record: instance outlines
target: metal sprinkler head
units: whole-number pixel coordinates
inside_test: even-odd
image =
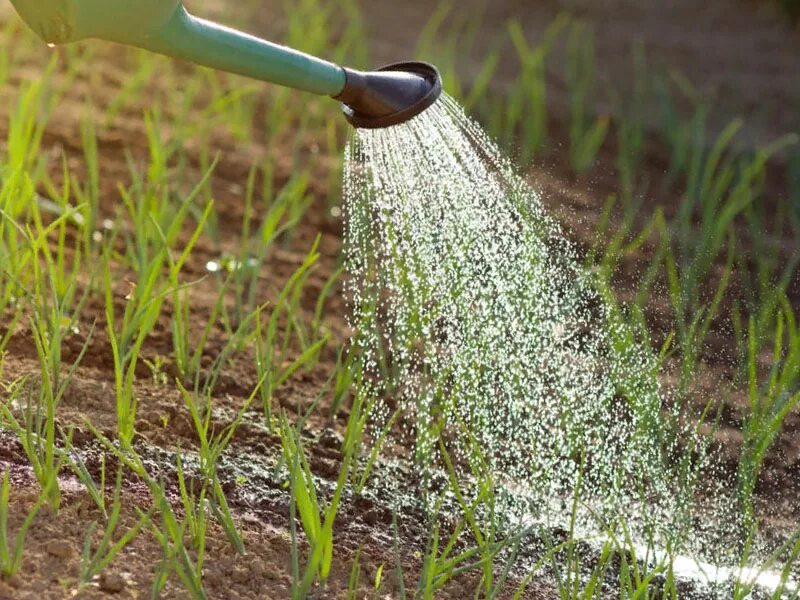
[[[345,118],[356,128],[382,128],[404,123],[429,108],[442,94],[442,83],[440,74],[435,66],[422,62],[401,62],[388,65],[371,72],[363,72],[345,68],[346,82],[344,90],[335,98],[342,101]]]

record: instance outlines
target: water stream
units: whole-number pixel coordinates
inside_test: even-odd
[[[707,465],[703,455],[688,454],[687,446],[698,447],[692,428],[681,429],[678,412],[658,378],[659,364],[644,332],[636,332],[625,322],[623,310],[603,296],[559,224],[545,212],[539,195],[518,174],[491,139],[446,95],[412,122],[387,129],[358,130],[347,149],[345,178],[346,258],[351,277],[346,292],[352,307],[352,323],[374,401],[373,422],[376,432],[398,412],[401,432],[392,434],[395,447],[411,447],[417,468],[413,478],[424,499],[436,498],[446,486],[441,475],[451,461],[468,496],[477,496],[481,472],[501,483],[509,523],[541,519],[568,522],[572,497],[579,497],[582,508],[576,530],[595,537],[612,523],[625,522],[638,545],[647,539],[698,565],[711,563],[692,549],[710,546],[697,531],[695,483]],[[713,537],[725,539],[736,520],[714,508]],[[717,572],[733,577],[732,567],[720,564]],[[721,549],[713,560],[732,560]],[[718,501],[724,513],[731,503]]]

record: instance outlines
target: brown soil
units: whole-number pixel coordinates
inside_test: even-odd
[[[468,9],[481,10],[480,35],[476,36],[474,51],[463,59],[465,75],[479,68],[489,48],[496,44],[509,19],[518,19],[531,43],[540,38],[559,13],[566,12],[594,24],[597,53],[596,64],[599,82],[622,91],[631,83],[632,53],[637,44],[643,44],[651,70],[677,71],[686,76],[700,96],[713,105],[712,120],[718,128],[738,116],[746,117],[746,139],[752,144],[764,144],[800,127],[796,108],[800,103],[800,72],[797,62],[800,51],[800,28],[793,28],[774,7],[776,3],[742,0],[717,0],[700,5],[690,0],[679,0],[667,3],[656,0],[608,0],[600,3],[587,0],[548,0],[536,2],[525,0],[466,0],[458,4],[457,18],[464,15]],[[363,5],[374,36],[373,45],[377,59],[385,61],[403,60],[415,48],[417,32],[430,20],[431,4],[424,2],[395,3],[388,0],[374,0]],[[564,54],[556,52],[548,67],[550,80],[551,110],[563,118],[568,108],[564,83]],[[502,42],[503,55],[499,90],[512,86],[518,63],[510,43],[506,40]],[[597,112],[614,113],[605,93],[594,99]]]
[[[288,598],[291,591],[291,573],[288,494],[264,465],[273,466],[280,453],[278,440],[264,431],[261,414],[254,410],[236,432],[231,455],[249,457],[246,481],[222,474],[226,494],[241,526],[247,554],[238,557],[218,527],[210,530],[204,580],[210,598]],[[61,484],[63,495],[58,515],[45,510],[36,518],[26,540],[24,560],[20,574],[0,582],[0,598],[25,599],[81,597],[148,598],[162,550],[151,534],[140,535],[122,551],[106,573],[81,590],[79,583],[84,538],[90,522],[102,523],[102,515],[75,477],[65,472]],[[62,357],[65,365],[75,361],[89,338],[87,350],[59,408],[58,426],[73,431],[73,444],[98,480],[101,451],[86,424],[113,438],[116,426],[113,373],[102,298],[91,296],[75,333],[65,338]],[[242,216],[242,193],[250,165],[271,153],[275,157],[276,185],[281,187],[292,174],[282,152],[292,140],[254,142],[266,138],[256,132],[246,144],[224,131],[213,131],[212,146],[222,154],[213,182],[215,203],[221,216],[219,244],[203,237],[182,274],[191,281],[206,277],[191,288],[193,320],[201,324],[208,319],[219,287],[205,269],[206,262],[236,248]],[[396,596],[395,556],[388,502],[361,498],[346,498],[335,526],[336,556],[332,575],[325,587],[313,590],[315,598],[344,598],[355,554],[360,549],[361,581],[358,598],[378,597],[373,584],[379,568],[383,569],[380,597]],[[303,223],[268,256],[259,284],[259,303],[271,298],[301,263],[318,233],[322,233],[319,264],[306,285],[301,305],[310,322],[318,295],[340,261],[340,223],[329,215],[326,182],[333,162],[322,157],[315,166],[317,175],[310,188],[315,200]],[[79,178],[84,171],[79,130],[85,95],[98,107],[108,106],[124,79],[129,59],[121,48],[101,48],[91,75],[84,73],[60,103],[45,133],[44,150],[53,157],[51,177],[59,185],[61,155]],[[142,360],[137,371],[137,448],[141,455],[159,459],[161,474],[178,489],[163,452],[187,454],[197,448],[197,436],[181,396],[173,385],[162,385]],[[142,161],[148,157],[141,104],[126,108],[110,127],[97,126],[102,173],[102,212],[111,218],[121,200],[116,184],[129,178],[125,152]],[[335,339],[312,372],[298,374],[275,393],[274,404],[295,417],[307,410],[324,386],[335,364],[335,349],[349,337],[342,296],[335,292],[327,303],[325,326]],[[304,428],[311,467],[323,486],[338,475],[342,431],[348,419],[346,410],[333,423],[326,420],[326,399]],[[8,431],[0,433],[0,467],[13,473],[9,531],[16,533],[39,492],[20,443]],[[247,349],[227,366],[214,392],[215,431],[230,424],[231,413],[241,408],[257,382],[251,353]],[[30,327],[22,324],[13,333],[3,365],[4,382],[27,378],[34,387],[39,366]],[[421,516],[412,512],[399,518],[400,558],[407,578],[418,572],[425,531]],[[170,380],[177,374],[171,361],[170,306],[169,302],[143,349],[143,360],[167,359],[162,373]],[[117,536],[137,522],[136,507],[146,511],[153,501],[143,482],[130,478],[123,487],[124,511]],[[11,98],[25,78],[35,78],[50,53],[45,49],[27,58],[31,66],[15,71],[2,95]],[[472,575],[455,579],[441,591],[442,597],[463,598],[479,583]],[[206,368],[224,344],[226,334],[220,325],[213,330],[202,361]],[[181,599],[189,595],[173,575],[160,597]],[[123,273],[113,291],[119,311],[130,288]],[[195,171],[199,162],[197,148],[186,148]],[[303,140],[303,152],[312,153],[316,140]],[[157,81],[142,96],[160,93],[161,82]],[[240,476],[244,460],[231,466]],[[0,324],[0,336],[8,330]]]
[[[87,598],[136,598],[149,596],[162,548],[150,535],[138,535],[120,554],[109,569],[81,590],[78,586],[81,569],[81,553],[89,523],[102,523],[102,515],[77,481],[61,481],[64,492],[60,509],[57,516],[46,510],[36,520],[27,538],[25,564],[19,575],[0,582],[0,598],[46,598],[56,600],[72,597]],[[231,547],[224,534],[214,526],[209,535],[204,583],[211,598],[286,598],[291,594],[290,541],[283,532],[242,520],[242,537],[247,546],[248,554],[240,557]],[[27,473],[18,469],[14,475],[13,514],[9,525],[13,532],[19,527],[26,511],[35,501],[37,494]],[[134,508],[148,511],[148,497],[133,488],[124,492],[125,508],[118,531],[124,532],[137,524],[138,518]],[[336,565],[329,589],[330,594],[338,597],[347,587],[348,566],[344,563]],[[174,598],[188,597],[179,582],[171,579],[164,589],[163,597]],[[364,565],[368,573],[376,567]],[[94,546],[100,541],[95,535]]]
[[[669,10],[657,2],[529,2],[511,0],[488,3],[484,18],[485,41],[504,28],[507,17],[519,17],[533,40],[563,8],[598,23],[598,61],[604,79],[617,81],[629,71],[631,44],[638,38],[646,43],[655,62],[681,68],[707,96],[720,96],[719,123],[739,113],[749,117],[748,139],[758,144],[797,126],[787,105],[800,106],[800,84],[795,58],[800,54],[800,37],[759,5],[718,0],[701,10],[690,2],[671,3]],[[150,535],[138,536],[113,563],[108,574],[79,592],[77,588],[83,540],[88,524],[102,517],[79,483],[65,473],[61,510],[57,516],[44,511],[36,520],[27,539],[24,567],[18,576],[0,583],[0,598],[107,598],[114,587],[114,598],[148,597],[161,548]],[[210,531],[205,581],[211,598],[289,598],[291,579],[287,497],[283,489],[254,468],[250,482],[238,485],[229,477],[231,503],[240,520],[248,555],[235,555],[220,529]],[[317,598],[341,598],[345,593],[353,557],[361,547],[362,584],[358,598],[369,597],[377,569],[383,564],[382,597],[394,597],[396,590],[390,511],[380,499],[348,498],[336,526],[337,553],[331,581],[313,594]],[[224,131],[214,132],[213,147],[221,152],[221,162],[215,174],[214,191],[220,214],[226,215],[219,245],[203,240],[193,253],[185,274],[193,279],[206,275],[204,264],[235,245],[242,214],[242,184],[255,157],[278,156],[285,141],[266,140],[257,131],[245,145]],[[99,324],[58,416],[61,426],[77,426],[74,442],[94,470],[98,467],[86,421],[110,436],[115,428],[113,388],[108,338]],[[276,282],[284,281],[302,260],[318,231],[323,233],[320,266],[313,274],[303,306],[310,315],[318,292],[339,262],[340,223],[329,216],[325,186],[331,166],[320,160],[314,185],[315,204],[288,244],[268,257],[259,297],[270,298]],[[127,73],[121,51],[105,49],[95,66],[98,85],[83,80],[63,99],[45,137],[44,148],[53,155],[54,177],[57,181],[63,153],[76,173],[82,173],[79,126],[86,93],[98,107],[110,102]],[[161,386],[144,365],[137,374],[139,448],[144,452],[187,450],[197,447],[197,439],[180,395],[170,386]],[[545,201],[582,244],[591,245],[596,221],[612,180],[574,181],[562,162],[557,148],[548,167],[534,170],[531,178],[544,193]],[[379,0],[362,3],[378,61],[407,58],[418,30],[431,12],[430,2],[391,3]],[[104,186],[103,211],[112,216],[119,199],[115,182],[127,179],[126,149],[139,159],[147,155],[140,106],[126,108],[112,127],[98,129]],[[10,531],[15,532],[36,495],[34,481],[19,444],[5,432],[0,437],[0,468],[10,465],[13,483]],[[332,423],[315,416],[306,429],[312,469],[323,481],[336,477],[341,420]],[[277,395],[275,403],[296,415],[308,407],[323,387],[336,358],[329,349],[312,373],[297,374]],[[763,486],[775,503],[783,503],[793,492],[790,482],[800,481],[800,450],[785,434]],[[228,368],[215,393],[215,405],[232,411],[241,407],[256,381],[249,356],[241,356]],[[38,367],[29,330],[21,326],[12,339],[5,365],[5,378],[35,377]],[[255,414],[244,423],[233,442],[237,453],[268,460],[277,454],[276,440],[258,428]],[[412,512],[400,522],[403,564],[411,573],[418,567],[424,529]],[[718,437],[723,454],[734,462],[740,443],[737,408],[746,398],[736,395]],[[97,299],[88,306],[77,334],[65,341],[64,363],[75,360],[95,319],[103,320],[103,306]],[[126,480],[122,530],[136,522],[135,507],[148,508],[149,494],[141,482]],[[348,338],[344,300],[336,293],[328,303],[326,325],[340,344]],[[170,335],[165,315],[146,345],[144,355],[147,359],[170,356]],[[191,290],[197,320],[207,319],[216,288],[209,278]],[[727,365],[710,365],[698,387],[717,395],[717,384],[729,376]],[[458,578],[438,596],[452,599],[471,597],[476,581],[470,577]],[[553,64],[554,106],[563,105],[562,65]],[[224,341],[224,330],[216,328],[208,348],[208,361]],[[179,581],[169,580],[163,597],[186,598]],[[23,76],[34,78],[47,57],[44,49]],[[290,164],[278,158],[276,167],[278,183],[288,180]],[[252,24],[257,31],[269,35],[271,11],[265,11],[263,21]],[[5,133],[8,102],[0,103],[0,140]],[[9,98],[21,80],[17,74],[0,97]],[[794,414],[786,425],[789,435],[800,427],[800,422]],[[231,3],[218,1],[213,8],[223,15]],[[546,591],[531,588],[529,597],[550,597]],[[655,316],[667,300],[656,297],[653,302]],[[228,424],[222,412],[216,416],[215,428]],[[122,285],[115,291],[121,301],[127,292]],[[556,108],[554,131],[562,133]],[[731,339],[721,336],[716,343],[723,348]],[[510,65],[502,70],[509,78],[514,71]],[[12,18],[5,6],[0,19]],[[787,485],[769,486],[780,477]],[[634,273],[638,265],[630,264],[625,272]],[[308,152],[315,141],[304,140]],[[611,166],[611,154],[601,159]]]

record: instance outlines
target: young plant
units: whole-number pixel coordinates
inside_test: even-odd
[[[658,76],[653,79],[653,87],[659,109],[660,118],[659,130],[670,149],[670,164],[663,186],[663,190],[669,190],[687,173],[697,151],[704,148],[706,124],[710,108],[706,99],[692,85],[686,78],[679,73],[672,71],[668,77]],[[681,114],[677,104],[687,102],[690,107],[690,117],[685,119]],[[682,96],[678,102],[673,96],[673,87],[677,87]]]
[[[193,600],[207,600],[208,597],[202,581],[202,567],[192,559],[191,555],[184,542],[187,524],[180,521],[169,503],[164,486],[151,487],[155,493],[154,501],[155,507],[161,515],[160,525],[150,518],[150,530],[162,548],[163,558],[161,564],[157,567],[156,574],[152,589],[152,596],[155,598],[160,596],[171,572],[175,573]],[[144,518],[146,514],[139,510],[140,518]]]
[[[579,21],[572,24],[567,41],[567,62],[566,77],[569,96],[570,125],[569,132],[571,165],[576,174],[582,174],[588,171],[594,164],[596,156],[606,137],[610,121],[608,116],[602,115],[592,120],[590,102],[595,92],[595,59],[594,36],[591,26]]]
[[[273,174],[270,167],[265,167],[262,172],[263,186],[261,194],[265,203],[265,214],[255,232],[253,218],[256,176],[258,172],[256,168],[250,169],[245,194],[245,201],[241,231],[241,243],[237,253],[232,256],[223,256],[218,263],[217,270],[222,274],[228,274],[223,287],[229,287],[233,294],[234,306],[232,317],[235,323],[240,323],[256,310],[262,267],[267,255],[281,238],[285,238],[303,217],[310,205],[312,198],[308,193],[309,177],[306,173],[293,176],[273,198],[272,187]]]
[[[175,573],[193,600],[208,600],[202,581],[202,570],[193,559],[185,542],[188,524],[179,518],[172,506],[164,483],[151,476],[142,460],[133,449],[121,448],[119,444],[113,442],[97,430],[92,424],[87,422],[86,426],[93,434],[99,443],[119,461],[121,465],[130,470],[146,484],[151,494],[153,502],[152,514],[159,515],[158,519],[148,517],[149,513],[136,509],[141,521],[144,521],[162,548],[163,559],[157,569],[152,589],[153,597],[159,597],[171,573]]]
[[[626,217],[637,210],[639,203],[635,197],[637,186],[642,178],[640,174],[645,151],[648,122],[648,108],[651,104],[650,99],[650,84],[644,47],[640,44],[636,44],[633,51],[633,88],[630,98],[624,101],[613,89],[611,94],[615,108],[614,113],[618,116],[614,123],[616,131],[617,147],[616,169],[619,181],[619,190]]]
[[[318,236],[306,258],[289,279],[280,292],[266,320],[263,307],[255,311],[255,336],[256,372],[259,379],[265,382],[261,389],[261,397],[265,418],[269,428],[273,429],[272,416],[272,399],[275,389],[281,386],[299,369],[313,365],[321,350],[328,342],[328,335],[311,342],[299,310],[300,298],[310,275],[319,258],[318,247],[320,239]],[[290,361],[291,342],[294,338],[299,345],[300,355]],[[282,319],[284,328],[281,333]]]
[[[103,254],[106,322],[114,364],[115,391],[119,438],[124,447],[130,447],[135,433],[134,426],[137,406],[134,387],[136,369],[145,340],[152,330],[161,313],[162,304],[173,288],[164,281],[175,285],[182,269],[199,237],[211,209],[208,205],[179,256],[175,259],[171,249],[176,243],[188,210],[200,188],[199,184],[181,204],[166,229],[159,225],[159,219],[141,206],[148,204],[149,200],[135,204],[128,193],[124,194],[125,202],[134,218],[136,230],[137,282],[127,297],[124,311],[117,327],[117,321],[111,269],[111,250],[107,247]]]
[[[758,149],[753,156],[736,159],[729,147],[742,124],[735,120],[721,134],[707,156],[701,153],[691,161],[687,177],[687,193],[668,231],[661,234],[670,239],[670,249],[665,259],[668,288],[676,318],[677,337],[684,355],[684,381],[690,376],[701,353],[704,341],[717,314],[725,293],[730,283],[737,253],[733,229],[735,220],[751,205],[757,201],[768,160],[776,152],[795,141],[793,136],[782,138],[764,148]],[[713,277],[715,266],[727,245],[727,256],[722,274],[718,279]],[[717,285],[710,302],[703,302],[709,279]]]
[[[361,576],[360,558],[361,550],[360,546],[356,552],[348,582],[347,600],[358,600],[358,594]]]
[[[185,485],[183,477],[183,466],[179,457],[178,462],[179,480],[182,500],[188,516],[195,515],[190,521],[191,529],[196,533],[200,532],[204,535],[194,535],[197,542],[204,539],[205,525],[204,514],[197,518],[199,511],[204,511],[206,504],[222,527],[233,547],[240,553],[244,554],[244,545],[232,515],[219,478],[218,469],[219,460],[230,444],[237,430],[264,383],[261,379],[233,421],[227,426],[217,433],[213,435],[212,408],[210,397],[205,398],[205,406],[199,407],[193,394],[188,391],[178,382],[185,403],[190,413],[199,441],[198,455],[201,486],[196,490],[189,490]],[[200,557],[197,562],[202,562]]]
[[[87,492],[94,502],[105,518],[108,518],[108,513],[105,493],[106,479],[106,461],[105,454],[101,455],[100,460],[99,473],[100,481],[96,482],[84,460],[72,445],[73,431],[70,431],[65,441],[64,454],[70,457],[68,461],[68,465],[75,475],[84,486]]]
[[[505,120],[497,124],[502,128],[495,131],[490,124],[488,129],[499,137],[505,134],[507,146],[511,147],[516,140],[507,138],[518,134],[521,145],[521,160],[525,165],[544,149],[547,139],[548,120],[545,60],[550,53],[557,38],[570,21],[569,17],[562,12],[548,27],[540,42],[532,47],[528,44],[521,24],[515,20],[508,23],[508,32],[521,64],[521,74],[508,96],[506,110],[495,112],[507,115]]]
[[[204,480],[200,485],[198,491],[192,483],[188,485],[180,449],[176,453],[176,470],[181,502],[184,513],[184,520],[188,535],[191,540],[192,548],[196,554],[196,569],[201,572],[205,561],[206,543],[209,521],[209,504],[207,496],[210,492],[208,483]]]
[[[760,384],[756,364],[757,350],[755,324],[754,319],[750,318],[748,334],[748,372],[750,409],[743,428],[743,444],[737,474],[737,479],[744,531],[749,532],[756,524],[753,503],[754,490],[767,453],[782,430],[785,419],[800,403],[800,392],[795,389],[796,376],[800,368],[800,346],[795,319],[790,308],[778,314],[770,374],[766,382]],[[791,346],[784,348],[785,327],[791,339]]]
[[[56,285],[53,261],[47,252],[45,263],[49,269],[49,278],[40,274],[40,250],[47,238],[46,232],[58,228],[57,220],[33,242],[35,282],[32,298],[35,303],[30,321],[30,328],[37,354],[39,370],[36,386],[29,378],[18,381],[10,394],[12,398],[26,390],[26,401],[22,421],[15,416],[12,402],[0,404],[0,423],[15,433],[21,444],[31,465],[43,492],[47,492],[49,500],[54,510],[58,509],[60,498],[58,480],[58,474],[64,463],[64,458],[59,448],[60,436],[57,426],[57,410],[92,339],[93,329],[88,335],[78,356],[65,375],[62,371],[61,349],[63,340],[76,321],[79,310],[74,314],[67,314],[65,304],[69,304],[75,292],[76,280],[74,273],[60,299]]]
[[[0,487],[0,573],[4,577],[11,577],[18,573],[22,565],[25,540],[26,536],[39,512],[49,503],[50,490],[43,490],[33,507],[29,510],[12,543],[9,539],[8,524],[8,518],[10,505],[10,491],[11,487],[9,473],[6,469]]]
[[[53,58],[41,79],[23,86],[16,107],[10,115],[5,154],[0,159],[0,273],[0,314],[10,307],[15,309],[8,331],[13,333],[19,314],[19,299],[25,295],[32,277],[33,247],[30,235],[26,227],[33,217],[40,199],[36,192],[36,187],[42,179],[45,153],[39,152],[46,124],[56,99],[49,89],[51,75],[56,63]],[[0,338],[4,345],[8,340]]]
[[[442,536],[440,517],[440,502],[438,502],[431,516],[427,543],[423,558],[414,598],[425,600],[433,600],[438,592],[450,581],[464,574],[474,572],[485,572],[487,563],[491,563],[505,545],[501,543],[488,544],[480,543],[480,547],[469,547],[459,551],[458,547],[465,529],[465,522],[459,518],[448,537]],[[494,596],[494,585],[489,582],[490,597]],[[483,578],[480,591],[485,591]]]
[[[333,525],[339,509],[343,491],[348,479],[353,459],[355,425],[349,424],[342,450],[343,458],[333,497],[327,505],[323,504],[319,498],[313,476],[303,448],[300,431],[290,424],[285,413],[281,413],[279,430],[283,449],[283,456],[289,476],[291,517],[289,526],[295,528],[294,513],[299,513],[300,520],[310,547],[309,557],[302,578],[296,568],[297,564],[296,543],[293,545],[295,569],[292,597],[296,600],[305,599],[315,581],[325,582],[330,575],[333,558]]]
[[[79,579],[81,590],[89,585],[95,577],[105,570],[122,550],[131,543],[138,534],[149,522],[151,514],[141,514],[136,524],[125,532],[116,542],[113,541],[120,521],[122,506],[121,492],[123,470],[119,469],[117,473],[113,496],[111,503],[111,510],[107,517],[101,538],[94,551],[92,550],[94,537],[98,527],[96,522],[90,523],[84,541]]]
[[[793,577],[800,558],[800,530],[795,530],[784,542],[766,557],[757,556],[758,569],[753,569],[751,565],[754,552],[752,535],[748,537],[739,564],[739,572],[735,579],[731,595],[732,600],[747,600],[753,597],[758,580],[767,572],[774,570],[779,572],[778,579],[773,588],[770,600],[781,600],[785,598],[796,599],[800,593],[797,587],[797,582]],[[774,575],[770,574],[770,579],[774,579]]]

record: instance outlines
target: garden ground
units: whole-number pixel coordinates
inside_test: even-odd
[[[328,297],[328,283],[340,265],[341,230],[338,186],[343,129],[306,128],[293,116],[285,129],[264,126],[269,108],[256,87],[246,89],[254,99],[252,114],[226,88],[243,80],[223,79],[218,90],[199,90],[194,105],[211,107],[181,122],[169,103],[198,76],[189,67],[173,65],[165,76],[151,70],[126,98],[119,93],[145,70],[139,54],[92,42],[74,55],[62,48],[53,86],[75,77],[58,102],[44,130],[40,151],[51,186],[39,187],[43,196],[63,185],[64,163],[78,186],[87,185],[93,169],[86,156],[86,121],[94,121],[99,161],[99,231],[114,248],[112,302],[121,315],[136,283],[134,269],[121,258],[133,227],[119,216],[132,165],[146,165],[154,156],[143,112],[160,107],[160,136],[169,152],[168,175],[175,180],[174,194],[188,193],[217,152],[220,157],[205,194],[214,199],[213,232],[198,239],[181,272],[181,281],[191,283],[191,343],[216,312],[222,277],[208,265],[241,256],[245,196],[251,165],[273,165],[255,177],[255,188],[281,190],[291,186],[299,163],[308,179],[300,195],[309,202],[299,221],[273,245],[258,266],[255,291],[258,303],[275,302],[321,232],[316,265],[300,291],[294,319],[315,324],[321,295],[323,321],[311,334],[330,338],[313,364],[292,374],[274,393],[273,404],[297,420],[313,407],[304,429],[311,470],[329,494],[339,473],[348,408],[331,414],[338,349],[349,339],[345,302],[336,284]],[[688,2],[666,9],[658,3],[559,3],[497,2],[487,7],[473,55],[461,65],[466,80],[479,69],[482,44],[504,35],[506,18],[517,17],[533,42],[563,8],[596,24],[598,79],[618,82],[629,76],[632,41],[641,38],[653,63],[674,66],[696,85],[700,96],[718,98],[711,131],[720,131],[731,118],[742,114],[747,124],[737,142],[752,148],[798,127],[796,107],[800,106],[800,32],[790,29],[764,5],[717,0],[696,13]],[[237,555],[220,525],[209,526],[203,580],[210,598],[286,598],[292,593],[288,490],[271,475],[281,454],[281,438],[264,426],[261,406],[245,410],[219,477],[241,530],[247,555]],[[140,535],[122,549],[107,571],[78,592],[87,525],[104,517],[78,477],[66,470],[61,475],[61,510],[42,509],[27,537],[22,570],[0,583],[0,597],[23,598],[106,597],[136,598],[149,595],[165,548],[151,534]],[[65,430],[74,425],[72,444],[96,480],[103,464],[111,481],[115,468],[86,422],[112,440],[117,429],[114,363],[103,294],[91,294],[63,340],[61,360],[65,367],[81,359],[58,409],[57,425]],[[606,197],[616,191],[614,140],[603,146],[589,175],[574,176],[563,139],[568,139],[564,63],[558,54],[548,66],[551,150],[530,168],[530,179],[548,207],[587,250],[594,247]],[[171,381],[182,376],[173,356],[175,305],[167,300],[144,343],[134,378],[137,400],[134,447],[149,465],[167,465],[170,452],[199,450],[198,434],[181,392]],[[360,550],[360,597],[369,597],[378,578],[381,598],[398,596],[392,515],[382,499],[347,495],[334,525],[336,548],[331,579],[313,597],[346,597],[356,552]],[[759,484],[760,501],[772,507],[769,526],[794,530],[800,520],[795,498],[800,475],[799,418],[795,412],[788,417]],[[365,27],[377,62],[407,57],[431,11],[429,2],[386,3],[382,0],[363,4]],[[11,64],[7,81],[0,89],[0,139],[4,138],[24,82],[39,80],[53,51],[37,47],[25,31],[7,30],[3,43]],[[213,390],[214,413],[210,431],[219,432],[235,422],[259,380],[253,348],[242,348],[229,358]],[[37,479],[16,434],[0,430],[0,461],[10,467],[12,496],[9,530],[15,533],[40,495]],[[704,403],[735,375],[731,360],[736,342],[729,322],[715,322],[695,378],[695,397]],[[32,323],[23,318],[9,335],[1,380],[34,388],[41,366]],[[741,425],[748,403],[747,390],[740,386],[730,395],[716,439],[732,473],[741,453]],[[657,188],[669,167],[669,149],[653,135],[644,165],[655,191],[644,203],[664,206],[668,216],[677,210],[674,188]],[[427,533],[422,516],[410,514],[399,520],[400,558],[408,577],[419,572]],[[134,527],[152,503],[151,491],[135,476],[123,482],[120,533]],[[628,256],[614,278],[622,299],[633,290],[655,249],[655,242]],[[672,330],[669,295],[664,290],[647,300],[647,315],[657,344]],[[202,352],[201,369],[210,370],[236,328],[235,321],[213,324]],[[288,21],[276,11],[261,10],[246,25],[270,38],[284,37]],[[472,574],[450,580],[436,597],[463,598],[472,595],[480,576]],[[780,170],[788,158],[777,157],[778,174],[766,181],[773,202],[789,202],[787,179]],[[515,71],[506,45],[497,86],[486,93],[507,94]],[[779,231],[782,261],[792,258],[797,239],[789,228]],[[176,470],[164,470],[170,500],[180,507]],[[164,588],[163,597],[189,596],[174,574]],[[217,2],[210,12],[242,21],[230,3]],[[319,102],[307,108],[322,123],[336,116]],[[294,339],[281,361],[289,368],[303,345]],[[81,291],[95,286],[88,264],[77,280]],[[797,272],[786,292],[795,308],[800,297]],[[552,590],[530,585],[525,597],[550,597]],[[186,227],[174,247],[190,244],[192,230]],[[194,121],[208,120],[201,134],[185,129]],[[593,107],[599,115],[615,109],[601,100]],[[760,354],[761,367],[769,367],[770,348]],[[240,122],[224,113],[238,110],[247,112]],[[302,95],[290,95],[290,102],[307,102]],[[16,18],[4,9],[3,23]],[[0,339],[10,330],[0,322]],[[513,597],[514,585],[500,597]],[[81,235],[70,228],[67,239]]]

